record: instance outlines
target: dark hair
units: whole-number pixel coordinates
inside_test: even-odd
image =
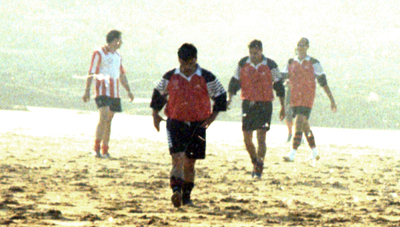
[[[249,45],[248,44],[249,49],[254,48],[262,49],[262,42],[260,40],[256,40],[256,39],[252,41],[251,41]]]
[[[185,61],[190,60],[196,58],[197,58],[197,51],[196,47],[193,44],[185,43],[179,48],[178,52],[178,56],[180,60],[181,59]]]
[[[108,33],[106,37],[106,41],[107,43],[111,43],[114,39],[117,39],[121,38],[121,34],[122,34],[120,31],[116,30],[112,30],[109,32]]]
[[[299,42],[303,40],[305,40],[307,46],[309,46],[309,40],[306,38],[304,37],[300,39]]]

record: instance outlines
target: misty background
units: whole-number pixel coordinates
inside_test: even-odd
[[[248,54],[247,44],[254,39],[263,41],[263,53],[283,68],[289,58],[293,57],[297,41],[304,36],[310,40],[309,54],[320,61],[328,78],[328,82],[338,106],[338,110],[335,114],[330,111],[330,103],[322,88],[318,87],[316,99],[310,121],[313,126],[345,128],[400,129],[400,79],[398,75],[400,68],[400,4],[393,0],[368,0],[296,1],[292,0],[274,1],[210,1],[200,0],[174,1],[116,0],[112,1],[54,0],[0,0],[0,73],[1,79],[0,108],[12,109],[16,106],[35,106],[90,110],[96,110],[93,98],[87,105],[81,100],[86,81],[73,78],[74,75],[85,76],[88,71],[93,50],[105,44],[105,36],[110,29],[122,30],[123,44],[120,51],[130,84],[136,99],[144,102],[127,103],[126,92],[122,92],[124,113],[150,116],[149,102],[153,89],[166,71],[178,66],[177,50],[185,42],[193,43],[198,49],[198,61],[201,66],[213,72],[219,79],[226,89],[239,60]],[[240,99],[237,95],[230,110],[219,115],[218,120],[241,121]],[[274,102],[273,124],[285,124],[278,120],[279,104],[277,98]]]

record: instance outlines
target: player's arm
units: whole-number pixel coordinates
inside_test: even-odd
[[[101,59],[100,54],[98,51],[95,51],[92,56],[91,63],[89,71],[89,75],[86,80],[86,85],[84,94],[82,98],[84,102],[85,102],[89,101],[90,97],[90,90],[93,80],[93,75],[98,71],[98,67],[100,64]]]
[[[209,127],[211,123],[215,120],[218,115],[220,111],[226,111],[227,109],[227,96],[226,91],[223,87],[222,85],[216,77],[210,73],[209,76],[206,76],[207,87],[209,95],[213,101],[214,102],[212,110],[213,110],[211,116],[207,119],[205,121],[202,125],[202,127],[207,128]]]
[[[90,76],[94,74],[89,74],[89,75],[86,80],[86,84],[84,94],[82,98],[84,102],[88,102],[90,99],[90,90],[93,79],[93,76]]]
[[[166,104],[168,100],[167,98],[168,96],[167,85],[168,87],[169,80],[173,73],[173,71],[169,71],[164,75],[162,79],[153,91],[152,97],[151,101],[150,106],[152,109],[153,122],[154,126],[158,132],[160,129],[160,122],[164,120],[160,115],[159,113],[163,108]]]
[[[205,121],[202,125],[202,127],[207,128],[211,125],[211,124],[217,117],[220,111],[226,111],[227,107],[227,96],[225,91],[224,93],[220,95],[217,97],[213,98],[214,102],[213,109],[211,116],[205,120]]]
[[[317,80],[319,84],[324,90],[330,100],[331,104],[331,110],[334,112],[336,112],[337,108],[333,95],[329,87],[327,81],[326,76],[327,75],[323,74],[319,76],[318,75]]]
[[[327,78],[319,61],[313,58],[311,58],[311,62],[313,63],[314,71],[317,81],[321,87],[323,87],[324,90],[330,100],[331,104],[331,110],[334,112],[336,112],[337,108],[334,98],[330,89],[328,85]]]
[[[275,90],[276,94],[279,98],[280,103],[281,107],[280,114],[280,120],[283,120],[285,117],[286,112],[285,109],[285,104],[284,99],[285,95],[284,78],[278,67],[278,66],[273,60],[269,59],[268,59],[267,63],[269,67],[271,70],[272,77],[274,82],[273,83],[273,89]]]
[[[128,96],[131,102],[134,100],[134,96],[133,93],[132,93],[129,85],[128,80],[125,74],[121,74],[123,75],[120,75],[120,81],[122,86],[124,87],[128,94]]]
[[[280,103],[281,108],[280,113],[280,120],[283,120],[285,117],[286,112],[285,111],[285,94],[284,81],[282,78],[277,81],[275,81],[273,85],[273,89],[275,90],[277,96],[278,96]]]
[[[227,106],[229,107],[232,101],[233,96],[241,89],[240,74],[241,66],[240,68],[240,63],[239,61],[239,66],[236,68],[234,76],[231,79],[228,86],[228,87]]]
[[[159,114],[159,113],[165,105],[167,103],[167,99],[166,95],[162,95],[159,90],[155,89],[154,89],[151,101],[150,106],[152,109],[153,124],[157,131],[161,130],[160,129],[160,122],[164,120]]]

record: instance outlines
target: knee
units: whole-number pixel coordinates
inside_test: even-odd
[[[114,115],[112,114],[113,115],[109,114],[106,118],[107,119],[105,119],[108,124],[110,124],[112,122]]]
[[[185,158],[184,165],[186,170],[190,171],[194,171],[195,163],[195,159],[193,159]]]
[[[246,148],[250,148],[254,147],[254,145],[252,141],[248,141],[246,140],[244,141],[245,145]]]
[[[247,137],[245,136],[243,140],[246,146],[254,144],[253,143],[252,138],[251,137]]]
[[[185,165],[184,169],[186,173],[194,173],[195,171],[195,170],[194,166],[190,165]]]
[[[181,154],[182,153],[174,153],[176,154],[172,154],[172,165],[175,166],[179,166],[183,164],[183,158]]]
[[[266,142],[264,141],[258,141],[258,146],[261,147],[266,147]]]

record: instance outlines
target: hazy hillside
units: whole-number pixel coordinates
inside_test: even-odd
[[[178,47],[184,42],[194,43],[199,48],[199,63],[216,74],[226,88],[238,60],[247,54],[247,45],[254,37],[263,41],[265,54],[275,60],[281,68],[293,54],[293,50],[298,39],[304,36],[311,40],[309,54],[320,60],[328,76],[329,83],[339,106],[338,113],[332,114],[329,110],[329,103],[320,87],[311,120],[314,125],[334,127],[400,129],[400,80],[398,75],[400,54],[400,5],[395,1],[350,0],[346,1],[337,0],[326,2],[312,0],[296,5],[297,1],[189,1],[130,1],[126,0],[108,1],[94,1],[72,0],[68,1],[44,0],[19,1],[1,0],[0,17],[1,25],[0,64],[0,75],[2,79],[0,103],[3,108],[18,105],[41,106],[95,110],[95,103],[83,104],[81,98],[85,81],[73,79],[73,75],[86,75],[93,49],[104,44],[106,32],[114,28],[122,30],[124,42],[121,51],[131,84],[137,98],[150,98],[152,90],[164,72],[178,65],[176,53]],[[148,103],[125,104],[125,112],[144,115],[149,113]],[[233,108],[221,115],[221,119],[240,121],[240,102],[237,96]],[[277,110],[273,119],[277,124]]]

